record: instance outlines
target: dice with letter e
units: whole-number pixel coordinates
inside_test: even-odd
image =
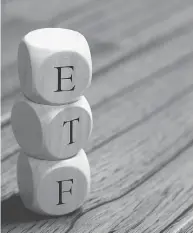
[[[41,160],[26,156],[26,155],[22,150],[20,153],[17,164],[17,180],[21,198],[25,206],[29,209],[35,212],[46,215],[61,215],[69,213],[75,210],[81,206],[86,198],[89,192],[90,188],[90,168],[88,160],[84,150],[80,150],[78,154],[72,158],[66,160],[52,161]]]
[[[32,31],[25,35],[19,46],[18,53],[18,70],[21,89],[25,96],[31,100],[39,104],[58,105],[75,101],[91,83],[92,71],[92,64],[90,50],[87,42],[84,36],[78,32],[73,30],[58,28],[45,28]]]
[[[21,95],[17,102],[13,105],[11,116],[12,127],[14,135],[18,143],[26,154],[39,159],[52,160],[60,160],[72,157],[82,148],[84,148],[91,133],[93,125],[92,113],[89,104],[84,96],[79,97],[78,101],[71,103],[59,106],[43,105],[32,102],[22,95]]]

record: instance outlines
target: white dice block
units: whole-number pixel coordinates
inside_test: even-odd
[[[73,156],[82,148],[86,145],[92,130],[93,122],[91,110],[89,104],[84,96],[81,96],[78,101],[68,104],[59,106],[43,105],[35,103],[29,100],[22,95],[20,98],[15,104],[12,109],[11,120],[13,132],[18,143],[24,151],[30,156],[41,159],[50,160],[57,160],[69,158]]]
[[[89,192],[90,188],[90,168],[88,160],[86,155],[84,151],[80,150],[78,154],[74,157],[70,159],[58,161],[53,161],[39,160],[28,156],[21,151],[18,159],[17,166],[17,177],[19,190],[21,198],[25,206],[29,209],[35,212],[46,215],[61,215],[69,213],[75,210],[81,206],[85,200]]]
[[[21,89],[25,96],[36,103],[53,105],[69,103],[76,100],[91,83],[92,71],[92,64],[90,50],[87,41],[83,35],[76,31],[59,28],[43,28],[30,32],[26,35],[24,37],[19,46],[18,53],[18,69]]]

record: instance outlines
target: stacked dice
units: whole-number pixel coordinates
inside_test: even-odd
[[[92,65],[91,56],[88,44],[84,36],[75,31],[61,28],[44,28],[30,32],[24,37],[19,46],[18,53],[18,71],[22,93],[19,99],[14,105],[12,110],[11,119],[13,132],[18,143],[21,149],[17,164],[17,179],[21,198],[24,204],[27,208],[40,214],[53,215],[60,215],[69,213],[80,207],[83,203],[90,189],[90,169],[87,157],[83,149],[91,133],[93,124],[91,109],[86,99],[83,95],[84,90],[90,86],[92,75]]]

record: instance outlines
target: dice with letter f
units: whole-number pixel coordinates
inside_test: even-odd
[[[86,155],[83,149],[89,139],[93,125],[93,120],[90,106],[83,94],[84,90],[90,85],[92,74],[92,66],[90,50],[86,40],[79,32],[60,28],[43,28],[28,33],[22,40],[19,46],[18,55],[18,70],[22,94],[12,108],[11,119],[13,132],[18,143],[22,147],[17,164],[17,179],[21,198],[25,206],[31,210],[41,214],[52,215],[60,215],[69,213],[80,207],[83,203],[90,189],[90,166]]]
[[[90,168],[87,157],[84,151],[80,150],[78,154],[72,158],[64,160],[56,161],[48,161],[35,159],[27,156],[21,151],[18,159],[17,168],[18,186],[20,191],[20,195],[23,202],[26,207],[31,210],[35,212],[47,215],[60,215],[72,212],[73,211],[80,207],[86,198],[90,189]]]

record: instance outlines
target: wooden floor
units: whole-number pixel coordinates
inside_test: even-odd
[[[101,1],[87,0],[72,1],[62,0],[11,0],[2,2],[2,121],[2,204],[2,233],[9,233],[116,233],[164,233],[193,233],[193,228],[193,0],[105,0]],[[14,138],[10,124],[10,111],[20,91],[17,70],[17,63],[16,59],[18,44],[24,34],[39,27],[61,27],[73,29],[82,33],[87,39],[90,46],[93,62],[93,79],[92,84],[85,94],[92,108],[94,120],[94,129],[86,150],[91,167],[92,179],[91,193],[82,208],[69,215],[58,217],[45,217],[34,214],[25,209],[19,197],[15,171],[19,147]]]

